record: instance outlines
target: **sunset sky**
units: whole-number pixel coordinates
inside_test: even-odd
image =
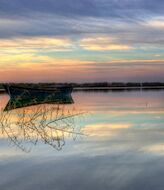
[[[143,81],[155,81],[164,82],[164,0],[0,0],[0,82],[84,82],[107,81],[139,82]]]

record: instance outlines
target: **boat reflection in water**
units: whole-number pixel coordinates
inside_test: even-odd
[[[10,95],[10,99],[5,108],[1,113],[0,118],[0,126],[3,137],[7,138],[12,145],[14,145],[20,149],[25,152],[30,152],[33,146],[39,144],[37,143],[42,142],[53,147],[53,148],[60,151],[65,144],[65,138],[70,137],[75,140],[78,136],[84,135],[80,132],[81,126],[79,126],[79,119],[83,119],[84,112],[76,110],[72,105],[73,101],[72,97],[70,93],[59,92],[51,93],[40,91],[41,93],[39,95],[39,90],[36,90],[36,96],[33,89],[33,93],[32,93],[26,89],[20,95],[19,93],[14,96]],[[29,94],[29,96],[26,95]]]

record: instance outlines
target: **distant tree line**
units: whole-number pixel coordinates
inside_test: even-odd
[[[64,85],[72,85],[74,87],[137,87],[152,86],[164,86],[164,81],[163,83],[161,82],[142,82],[144,83],[130,82],[125,83],[123,82],[110,82],[112,83],[106,82],[97,82],[95,83],[64,83]],[[59,83],[61,84],[57,84],[59,85],[63,85],[63,83]]]
[[[35,87],[35,85],[38,86],[43,87],[47,86],[52,87],[64,85],[65,86],[70,85],[74,87],[78,87],[83,88],[88,87],[86,88],[93,87],[126,87],[124,88],[129,87],[156,87],[156,86],[160,87],[164,87],[164,82],[145,82],[141,83],[137,82],[126,82],[128,83],[120,82],[97,82],[93,83],[9,83],[12,84],[18,84],[24,86],[31,87],[31,86]],[[4,83],[0,83],[0,87],[2,90]]]

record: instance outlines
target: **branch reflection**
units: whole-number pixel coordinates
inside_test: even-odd
[[[80,122],[83,117],[85,113],[81,111],[76,110],[72,105],[66,105],[61,103],[61,102],[53,104],[49,100],[48,104],[46,101],[41,102],[37,102],[36,99],[30,101],[40,105],[30,106],[34,104],[32,102],[31,105],[28,102],[28,107],[23,107],[23,99],[15,100],[11,98],[5,109],[5,111],[1,111],[0,118],[0,127],[2,136],[8,138],[10,144],[14,145],[20,149],[25,152],[30,152],[33,146],[38,144],[41,141],[57,150],[61,150],[65,144],[65,138],[70,137],[75,140],[78,136],[84,135],[80,131],[82,126],[79,125],[83,122]],[[17,104],[19,108],[17,110]]]

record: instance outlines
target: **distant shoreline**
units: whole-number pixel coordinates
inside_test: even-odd
[[[86,90],[84,91],[101,90],[141,90],[154,89],[152,90],[160,89],[164,89],[164,82],[126,82],[103,82],[85,83],[54,83],[50,82],[52,83],[9,83],[7,84],[16,85],[20,85],[24,87],[29,87],[38,88],[38,86],[42,88],[43,86],[43,88],[48,86],[48,87],[53,89],[54,87],[65,85],[63,86],[68,86],[68,85],[73,87],[74,91],[81,91]],[[3,85],[5,83],[0,83],[0,92],[4,92]]]
[[[94,91],[98,90],[96,91],[110,90],[108,91],[113,90],[146,90],[151,89],[149,90],[153,89],[151,90],[159,89],[163,89],[164,91],[164,86],[145,86],[143,87],[76,87],[75,86],[74,91],[89,91],[96,90]]]
[[[162,86],[103,86],[105,87],[99,86],[88,86],[90,87],[84,86],[79,86],[73,87],[73,91],[75,92],[80,91],[126,91],[141,90],[164,90],[164,85]],[[1,88],[0,89],[0,93],[5,93],[5,89]],[[52,88],[54,87],[53,85]]]

